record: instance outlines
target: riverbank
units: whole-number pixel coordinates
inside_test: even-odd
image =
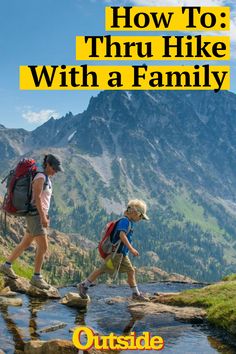
[[[207,319],[210,324],[223,329],[235,336],[236,334],[236,275],[232,275],[227,277],[222,281],[205,287],[200,289],[194,289],[185,291],[178,294],[157,294],[153,300],[153,302],[157,302],[170,305],[179,306],[188,306],[201,307],[205,309],[207,313]]]

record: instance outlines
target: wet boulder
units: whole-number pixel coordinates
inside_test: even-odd
[[[3,306],[22,306],[23,302],[22,299],[18,298],[14,298],[4,297],[0,296],[0,305]]]
[[[0,291],[0,296],[9,297],[15,296],[18,294],[15,292],[11,291],[10,287],[8,286],[4,288]]]
[[[123,297],[119,296],[111,298],[106,298],[104,299],[105,303],[109,305],[113,305],[117,303],[122,303],[127,302],[127,299]]]
[[[33,340],[25,344],[24,350],[24,354],[65,354],[63,353],[70,354],[78,354],[78,350],[73,344],[71,341],[57,339],[53,339],[55,340],[45,341]],[[84,352],[90,354],[100,354],[104,353],[104,351],[102,352],[93,348],[90,349]],[[107,354],[111,353],[111,351],[106,351]]]
[[[60,301],[60,303],[71,307],[81,308],[85,308],[90,301],[90,296],[89,298],[88,294],[86,299],[81,298],[79,294],[78,293],[68,292]]]
[[[151,303],[141,303],[131,304],[128,306],[130,313],[134,316],[141,315],[151,315],[156,314],[169,313],[173,315],[176,320],[187,321],[185,322],[196,323],[203,322],[207,315],[205,310],[201,308],[193,307],[184,307],[172,306],[159,303],[155,303],[149,302]]]
[[[25,344],[24,351],[25,354],[65,354],[63,353],[72,354],[76,354],[79,352],[78,351],[71,341],[57,339],[53,339],[55,340],[45,341],[33,340]]]
[[[58,291],[55,287],[52,286],[48,289],[41,289],[30,284],[29,280],[25,278],[21,277],[16,278],[18,279],[13,279],[9,277],[4,277],[5,286],[7,286],[13,291],[26,294],[33,297],[46,298],[54,298],[56,299],[61,297]]]

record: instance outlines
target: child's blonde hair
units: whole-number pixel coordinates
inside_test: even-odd
[[[129,209],[132,209],[137,211],[141,213],[144,219],[149,220],[149,219],[146,213],[147,211],[147,207],[146,203],[142,200],[136,199],[134,199],[129,201],[127,207],[127,211],[129,211]]]

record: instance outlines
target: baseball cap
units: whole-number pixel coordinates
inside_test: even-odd
[[[144,207],[136,207],[137,212],[140,212],[142,216],[143,219],[148,220],[149,220],[149,218],[146,213],[146,211]]]
[[[149,217],[147,215],[147,207],[145,202],[141,200],[137,199],[133,199],[135,200],[130,200],[128,204],[128,208],[131,208],[135,210],[139,213],[140,213],[143,219],[145,220],[149,220]]]
[[[46,162],[50,164],[50,167],[51,165],[53,169],[57,172],[59,171],[64,172],[64,170],[61,164],[61,162],[58,156],[50,154],[48,154],[46,160]]]

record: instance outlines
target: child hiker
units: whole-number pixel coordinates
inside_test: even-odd
[[[82,298],[87,298],[87,293],[88,289],[92,284],[100,275],[104,273],[113,274],[117,272],[127,273],[127,281],[132,291],[132,298],[135,300],[147,301],[148,299],[140,293],[136,283],[135,274],[135,270],[128,256],[129,251],[135,256],[139,256],[139,252],[132,246],[132,242],[133,228],[134,223],[138,222],[142,220],[150,220],[146,214],[147,207],[145,202],[141,200],[136,199],[129,201],[126,211],[124,213],[124,217],[119,220],[115,227],[112,243],[116,244],[119,240],[121,241],[115,253],[108,257],[110,260],[105,260],[104,264],[99,268],[95,269],[89,276],[87,279],[77,285],[79,293]]]

